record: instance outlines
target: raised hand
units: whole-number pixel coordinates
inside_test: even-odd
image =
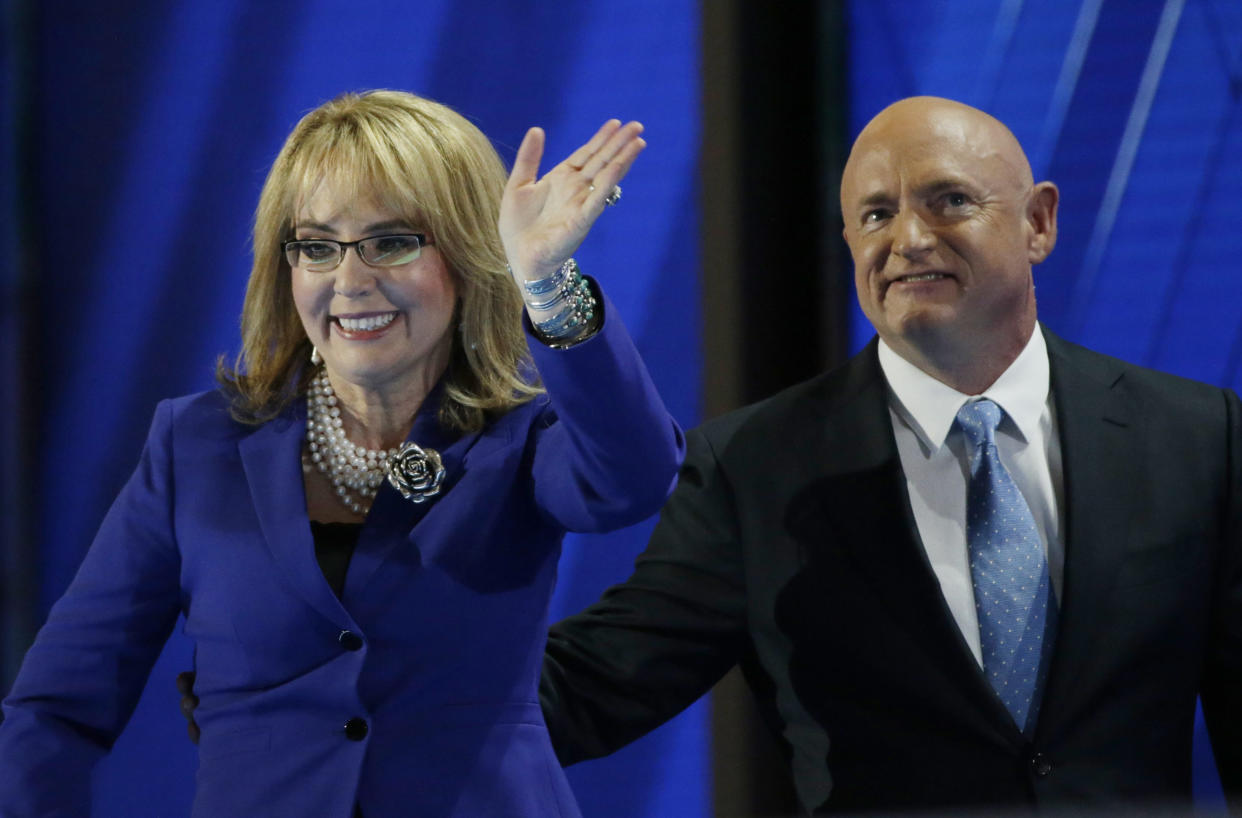
[[[544,132],[538,127],[530,128],[522,141],[501,203],[499,229],[509,263],[517,278],[538,279],[551,274],[576,250],[605,206],[605,200],[628,171],[638,154],[647,145],[641,137],[643,126],[634,120],[624,125],[615,118],[605,123],[590,140],[539,179],[538,173],[545,142]]]

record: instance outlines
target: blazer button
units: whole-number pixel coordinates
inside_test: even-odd
[[[347,738],[354,741],[362,741],[367,735],[369,730],[366,720],[356,717],[348,720],[344,726],[344,732]]]
[[[1050,759],[1042,753],[1037,752],[1031,757],[1030,764],[1033,773],[1038,777],[1043,778],[1049,776],[1053,769],[1053,765]]]
[[[363,644],[363,639],[356,634],[348,630],[342,630],[338,637],[338,641],[345,650],[350,651],[356,651],[362,648]]]

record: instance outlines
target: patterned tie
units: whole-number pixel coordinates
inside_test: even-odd
[[[1002,409],[989,399],[966,403],[956,415],[967,442],[971,477],[968,484],[966,533],[981,639],[983,666],[988,679],[1021,729],[1038,718],[1038,697],[1046,669],[1043,647],[1046,626],[1056,618],[1056,601],[1052,593],[1047,561],[1032,512],[1001,460],[995,442],[995,431],[1002,417]]]

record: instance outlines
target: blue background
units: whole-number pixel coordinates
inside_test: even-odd
[[[39,618],[67,585],[105,509],[135,463],[153,407],[163,397],[208,388],[216,355],[235,353],[241,297],[249,267],[248,228],[262,179],[283,138],[303,112],[344,90],[397,86],[444,101],[473,118],[509,162],[526,126],[540,124],[550,135],[545,165],[557,161],[610,116],[643,120],[650,145],[626,181],[624,205],[608,211],[578,255],[583,267],[601,280],[634,334],[666,401],[684,426],[697,423],[700,393],[700,290],[713,280],[699,265],[698,159],[700,85],[727,80],[700,76],[699,19],[713,4],[678,0],[616,2],[323,0],[50,1],[21,4],[31,21],[22,44],[30,56],[29,154],[18,157],[35,183],[29,201],[15,203],[6,178],[2,216],[27,207],[35,265],[26,346],[40,373],[17,386],[37,410],[32,488],[39,567]],[[1059,247],[1035,273],[1041,317],[1058,333],[1120,357],[1237,389],[1242,384],[1242,5],[1232,0],[848,0],[851,138],[884,104],[916,92],[949,96],[996,113],[1027,147],[1037,177],[1055,180],[1062,190]],[[190,645],[177,633],[162,657],[132,723],[96,775],[97,815],[136,817],[187,814],[195,760],[177,709],[172,677],[191,663]],[[711,813],[706,705],[701,703],[664,728],[607,760],[571,767],[571,778],[587,816],[705,816]],[[567,542],[552,616],[574,612],[626,574],[650,526]],[[8,30],[4,105],[6,173],[13,169],[13,32]],[[5,321],[12,324],[18,289],[12,247],[5,247]],[[1208,803],[1216,799],[1211,771],[1201,754],[1196,782]],[[849,330],[856,348],[872,334],[856,309]],[[850,287],[850,270],[822,271]],[[8,23],[19,0],[7,0]]]

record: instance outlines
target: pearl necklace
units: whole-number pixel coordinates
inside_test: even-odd
[[[345,436],[339,403],[324,368],[312,381],[309,388],[307,430],[308,452],[303,454],[303,468],[307,473],[313,467],[329,479],[336,494],[350,511],[361,516],[365,516],[379,487],[387,476],[389,460],[397,454],[398,448],[374,450],[355,445]]]

